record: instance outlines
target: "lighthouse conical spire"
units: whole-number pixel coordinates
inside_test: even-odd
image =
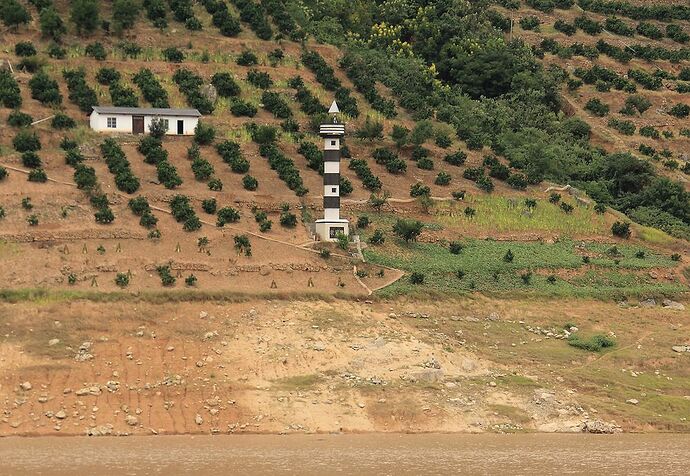
[[[335,100],[334,100],[331,105],[328,111],[329,114],[338,114],[340,111],[337,104]]]

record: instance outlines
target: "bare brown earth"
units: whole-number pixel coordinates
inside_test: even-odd
[[[225,303],[154,303],[144,300],[103,303],[49,299],[0,305],[0,435],[36,435],[319,432],[424,431],[581,431],[584,423],[601,420],[626,431],[689,430],[690,402],[690,355],[673,352],[670,346],[689,342],[687,313],[658,308],[625,308],[615,304],[583,301],[533,303],[475,298],[439,303],[272,300]],[[565,322],[579,326],[579,333],[615,333],[620,344],[614,351],[601,355],[575,349],[549,332],[559,334]]]

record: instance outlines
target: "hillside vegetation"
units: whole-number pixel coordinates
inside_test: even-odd
[[[0,9],[6,64],[0,75],[3,129],[0,133],[0,205],[6,261],[36,263],[4,277],[7,289],[48,286],[109,289],[175,287],[229,289],[226,277],[261,271],[257,281],[240,280],[229,288],[274,290],[367,293],[397,279],[373,264],[387,265],[415,275],[413,284],[434,288],[432,276],[452,275],[463,284],[441,287],[451,292],[540,290],[546,294],[591,295],[673,293],[685,290],[684,251],[690,232],[687,148],[690,143],[685,92],[690,86],[687,8],[682,5],[570,0],[436,1],[394,0],[380,2],[207,0],[28,1],[10,0]],[[350,218],[372,264],[360,267],[355,280],[346,242],[316,254],[310,247],[310,223],[320,215],[322,156],[317,129],[332,98],[338,101],[348,131],[341,184],[345,214]],[[193,138],[169,138],[159,126],[146,137],[99,135],[88,129],[87,118],[93,105],[194,107],[204,114]],[[477,248],[479,256],[519,250],[525,240],[543,242],[544,258],[476,268],[462,259],[450,270],[446,257],[432,258],[446,248],[459,257]],[[396,257],[401,253],[426,264],[416,271]],[[335,274],[327,288],[323,281],[310,278],[318,269]],[[304,276],[275,281],[287,268]],[[482,244],[476,238],[508,240],[506,245]],[[616,248],[614,240],[636,240],[631,247]],[[430,247],[409,245],[419,239]],[[37,241],[50,243],[35,251]],[[642,270],[655,268],[651,278]]]

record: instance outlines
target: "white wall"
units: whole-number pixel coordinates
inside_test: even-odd
[[[98,131],[132,133],[132,115],[118,114],[104,114],[93,111],[90,116],[90,127],[94,130]],[[151,122],[154,118],[161,119],[167,119],[169,122],[169,128],[166,135],[177,135],[177,120],[184,120],[184,135],[193,135],[199,119],[198,117],[184,116],[144,116],[144,133],[148,133]],[[113,117],[117,118],[117,128],[107,128],[107,117]]]
[[[131,115],[117,115],[113,114],[103,115],[93,111],[90,116],[90,125],[93,130],[100,131],[119,132],[132,133],[132,119]],[[107,117],[115,117],[116,119],[117,128],[107,128]]]

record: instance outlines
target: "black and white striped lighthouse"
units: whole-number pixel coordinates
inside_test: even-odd
[[[315,230],[318,237],[324,241],[334,241],[337,237],[338,233],[349,234],[349,221],[340,218],[340,172],[341,140],[345,133],[345,128],[343,124],[337,122],[338,106],[334,100],[328,112],[332,115],[333,122],[320,125],[320,134],[324,139],[324,169],[323,180],[324,190],[323,196],[324,218],[315,221]]]

